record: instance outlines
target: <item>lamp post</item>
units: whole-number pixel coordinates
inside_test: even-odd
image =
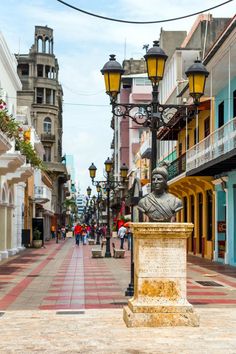
[[[99,230],[100,224],[100,210],[101,194],[101,186],[99,185],[96,186],[97,194],[97,235],[96,244],[99,245],[100,245],[100,228]]]
[[[153,47],[148,50],[144,57],[146,61],[148,77],[152,84],[152,101],[148,104],[129,104],[117,103],[117,97],[120,92],[121,80],[124,71],[121,65],[116,60],[114,54],[110,55],[110,59],[104,66],[101,71],[104,76],[106,92],[110,97],[110,101],[113,115],[124,118],[128,117],[138,124],[150,128],[152,137],[151,154],[151,171],[156,167],[157,159],[157,132],[160,127],[167,125],[170,119],[179,109],[188,108],[188,114],[195,110],[199,103],[200,97],[204,94],[205,82],[209,73],[200,61],[196,60],[192,66],[185,72],[189,80],[189,94],[193,99],[194,105],[189,106],[177,104],[160,104],[159,99],[159,84],[164,75],[165,63],[168,57],[160,47],[158,41],[154,41]]]
[[[110,243],[111,232],[110,225],[110,190],[114,190],[118,187],[123,185],[127,177],[128,172],[128,168],[124,163],[120,169],[121,181],[118,181],[111,179],[111,175],[113,164],[112,160],[109,157],[105,162],[106,180],[102,181],[96,181],[94,180],[96,176],[96,170],[97,170],[96,166],[92,163],[89,169],[90,176],[92,180],[92,184],[96,186],[96,188],[102,189],[100,188],[102,188],[106,191],[107,201],[107,227],[106,242],[106,246],[105,257],[109,258],[110,256],[111,258]]]
[[[158,41],[154,41],[153,45],[144,56],[147,66],[147,75],[152,84],[152,101],[148,104],[129,104],[117,103],[118,94],[120,93],[121,81],[124,70],[120,64],[116,60],[114,54],[110,55],[110,59],[103,67],[101,71],[104,77],[106,92],[109,96],[113,115],[122,118],[130,118],[139,125],[150,128],[151,132],[151,161],[150,166],[152,171],[156,168],[157,158],[157,131],[163,126],[167,126],[169,121],[177,111],[185,109],[183,115],[190,115],[193,111],[197,116],[200,99],[204,94],[205,83],[209,73],[203,65],[200,60],[196,60],[188,69],[185,73],[189,81],[189,93],[193,100],[193,105],[167,104],[161,104],[159,101],[159,84],[164,75],[165,63],[168,57],[160,47]],[[131,285],[134,285],[134,273],[132,269],[132,261],[131,263]],[[126,293],[128,295],[133,295],[133,287],[131,286]],[[133,252],[133,245],[131,245],[131,252]]]

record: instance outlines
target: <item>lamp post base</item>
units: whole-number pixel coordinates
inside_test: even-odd
[[[129,283],[129,285],[126,290],[125,292],[125,296],[133,296],[134,294],[134,285],[131,283]]]
[[[112,257],[110,249],[110,237],[106,237],[106,245],[105,258],[111,258]]]
[[[100,245],[100,236],[97,235],[96,241],[96,245]]]

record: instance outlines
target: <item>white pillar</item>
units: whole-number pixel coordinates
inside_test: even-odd
[[[13,229],[13,222],[14,216],[13,218],[14,212],[14,206],[8,206],[7,209],[7,245],[8,255],[11,256],[16,254],[17,253],[17,249],[15,243]]]
[[[0,253],[1,259],[3,259],[8,258],[7,243],[6,239],[7,219],[7,206],[3,204],[1,205],[0,206],[0,216],[1,224],[0,243]]]
[[[23,222],[22,209],[24,206],[24,193],[26,184],[22,182],[20,183],[18,183],[16,189],[16,207],[15,211],[16,219],[16,235],[17,247],[18,251],[22,250],[26,247],[22,246],[22,230],[24,227]]]

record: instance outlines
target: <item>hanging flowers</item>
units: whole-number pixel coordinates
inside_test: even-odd
[[[9,115],[8,111],[6,107],[6,103],[1,99],[0,100],[0,128],[5,134],[9,139],[18,138],[20,133],[20,129],[22,129],[20,126],[19,122],[18,122],[14,119],[12,115]]]
[[[20,125],[20,123],[15,120],[11,114],[10,116],[6,107],[6,103],[0,98],[0,128],[9,139],[15,139],[15,149],[20,151],[25,156],[28,163],[30,163],[34,167],[39,169],[46,170],[41,159],[37,154],[30,142],[30,131],[23,132],[25,131]]]

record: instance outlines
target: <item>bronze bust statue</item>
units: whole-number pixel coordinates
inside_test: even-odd
[[[168,193],[168,187],[167,183],[168,175],[166,165],[167,164],[163,165],[156,168],[152,171],[152,187],[153,191],[141,199],[138,204],[138,209],[140,210],[148,216],[150,221],[159,222],[170,222],[173,218],[177,212],[183,208],[182,201],[176,197],[172,194]]]

